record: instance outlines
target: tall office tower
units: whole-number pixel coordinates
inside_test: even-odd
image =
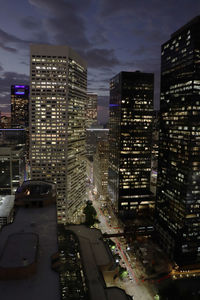
[[[108,183],[108,171],[109,151],[109,145],[108,140],[102,140],[98,142],[96,154],[94,155],[93,172],[94,181],[94,185],[97,191],[97,193],[105,199],[107,197]]]
[[[12,127],[19,126],[28,127],[29,123],[29,86],[27,85],[12,85],[11,88],[11,125]]]
[[[32,179],[39,179],[51,181],[57,184],[57,199],[58,221],[63,222],[71,220],[78,211],[85,200],[86,185],[85,146],[85,110],[86,100],[87,74],[86,63],[72,49],[67,46],[31,45],[31,89],[30,112],[30,154]]]
[[[92,124],[97,122],[97,101],[98,97],[97,94],[93,93],[87,93],[87,97],[86,110],[86,128],[90,128]]]
[[[11,127],[14,128],[23,128],[26,130],[25,149],[24,147],[25,155],[28,159],[29,153],[29,86],[27,85],[12,85],[11,88]]]
[[[112,79],[110,83],[110,137],[109,180],[109,193],[114,206],[120,215],[136,215],[141,213],[145,209],[151,209],[154,204],[150,190],[151,153],[151,147],[153,104],[154,76],[152,73],[142,73],[137,71],[135,72],[121,72]]]
[[[160,136],[158,172],[157,202],[156,206],[157,228],[160,235],[160,242],[171,257],[180,265],[200,261],[200,195],[200,103],[200,15],[172,34],[170,40],[162,45],[161,68],[161,107]]]
[[[159,113],[158,111],[154,111],[153,117],[152,128],[152,143],[151,162],[151,190],[154,194],[156,196],[157,177],[158,161],[159,143]]]
[[[89,157],[93,156],[96,152],[96,149],[98,141],[103,140],[109,139],[108,138],[109,129],[107,128],[103,128],[103,126],[101,125],[92,125],[91,128],[86,128],[86,156]]]

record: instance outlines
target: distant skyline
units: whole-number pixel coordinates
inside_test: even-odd
[[[44,43],[68,45],[78,52],[88,62],[88,91],[97,93],[99,97],[99,105],[100,119],[104,119],[107,113],[109,90],[109,79],[121,71],[132,71],[155,72],[155,108],[159,108],[160,51],[161,45],[169,39],[171,34],[200,13],[200,2],[196,0],[170,0],[166,1],[156,0],[126,0],[122,1],[116,0],[22,0],[16,1],[8,0],[1,6],[0,18],[0,111],[8,113],[10,102],[10,88],[12,84],[29,84],[29,43]]]

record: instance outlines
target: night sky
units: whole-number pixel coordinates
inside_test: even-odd
[[[5,112],[9,111],[10,95],[10,84],[29,84],[29,43],[45,43],[72,46],[88,63],[88,91],[95,92],[100,96],[99,101],[100,121],[107,120],[107,109],[109,90],[109,79],[121,71],[146,71],[155,73],[155,108],[159,107],[160,45],[168,40],[171,34],[200,13],[200,0],[77,0],[7,0],[1,1],[0,20],[0,110]]]

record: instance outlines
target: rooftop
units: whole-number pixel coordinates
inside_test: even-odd
[[[8,146],[6,143],[5,145],[1,145],[0,150],[0,155],[6,156],[10,156],[12,153],[12,155],[16,154],[17,155],[21,153],[23,153],[23,147],[21,146],[11,146],[13,145]]]
[[[26,259],[30,256],[34,257],[34,251],[30,253],[30,248],[35,245],[35,240],[30,235],[30,233],[38,235],[39,239],[39,244],[37,266],[37,273],[26,279],[1,281],[0,282],[0,294],[2,299],[7,300],[13,299],[17,297],[21,300],[41,300],[45,299],[52,300],[60,300],[60,292],[59,275],[51,269],[51,255],[58,251],[57,236],[56,205],[51,203],[51,205],[39,208],[26,208],[22,207],[18,208],[15,218],[13,223],[4,227],[0,233],[0,257],[4,260],[8,262],[8,257],[15,256],[14,261],[15,263],[19,262],[23,255]],[[9,242],[9,247],[4,248],[11,234],[15,234],[13,238]],[[17,242],[17,234],[19,238],[20,233],[22,239]],[[24,242],[19,247],[19,241]],[[19,250],[24,252],[19,255]],[[4,253],[4,249],[7,251]]]
[[[116,287],[108,288],[106,287],[104,279],[102,273],[100,272],[100,268],[110,264],[112,264],[113,260],[111,254],[106,247],[102,239],[102,235],[100,230],[87,228],[86,226],[80,225],[70,225],[65,228],[71,230],[77,235],[80,243],[81,256],[83,261],[84,267],[86,273],[89,290],[90,298],[92,300],[100,300],[104,299],[111,300],[115,299],[116,300],[126,300],[130,297],[122,290]]]
[[[192,26],[196,24],[200,23],[200,15],[197,16],[191,20],[187,23],[172,34],[171,33],[171,38],[173,38],[177,35],[183,32],[183,31],[188,29]]]
[[[30,264],[34,262],[36,258],[36,254],[38,241],[38,237],[36,234],[32,233],[15,233],[17,234],[13,234],[9,235],[4,249],[0,258],[0,267],[7,268],[23,267],[26,263],[26,265]]]
[[[18,188],[15,194],[15,205],[22,205],[22,206],[29,203],[30,205],[34,203],[32,201],[41,202],[41,205],[45,204],[45,200],[48,203],[57,201],[56,200],[56,185],[53,183],[45,181],[35,180],[26,180],[28,181],[24,181],[22,185]],[[23,205],[21,204],[24,203]]]

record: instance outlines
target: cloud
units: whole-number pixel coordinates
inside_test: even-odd
[[[44,21],[46,30],[51,32],[54,41],[59,44],[65,44],[69,45],[73,48],[77,49],[81,48],[82,49],[86,49],[91,46],[91,44],[86,36],[85,31],[85,25],[83,20],[78,16],[74,14],[66,14],[66,16],[57,18],[49,18]]]
[[[87,10],[88,6],[92,3],[92,0],[83,0],[79,1],[69,0],[56,0],[58,1],[52,0],[29,0],[29,3],[36,7],[40,9],[42,9],[48,13],[52,13],[52,12],[57,15],[65,14],[66,10],[71,10],[69,11],[76,10],[78,14],[79,13],[84,10]]]
[[[196,15],[200,7],[199,1],[193,1],[191,6],[191,0],[178,0],[175,2],[172,0],[165,1],[155,0],[148,1],[144,0],[122,0],[124,1],[118,0],[102,0],[101,13],[102,15],[107,16],[129,11],[133,16],[141,14],[141,17],[145,18],[148,16],[152,18],[156,18],[158,16],[162,17],[177,16],[177,9],[180,16],[182,11],[184,16],[188,12]]]
[[[14,53],[18,51],[18,48],[22,48],[26,46],[31,42],[19,38],[13,35],[8,33],[1,29],[0,30],[0,48],[1,48],[9,52],[10,52]],[[10,47],[10,44],[14,45],[16,47]]]
[[[48,43],[49,39],[48,40],[48,35],[41,27],[39,31],[38,28],[36,31],[32,33],[32,39],[28,40],[22,39],[7,32],[1,29],[0,30],[0,48],[11,53],[16,53],[20,51],[18,50],[28,50],[31,43]]]
[[[85,49],[91,46],[91,43],[90,43],[86,33],[86,20],[81,13],[89,6],[90,2],[89,0],[82,0],[78,2],[70,0],[56,0],[58,1],[50,0],[29,0],[30,4],[34,5],[41,10],[45,11],[46,15],[44,19],[44,28],[47,32],[51,32],[51,36],[53,37],[53,42],[61,44],[67,44],[71,46],[76,49],[80,48]]]
[[[22,65],[29,66],[31,64],[26,61],[22,61],[20,62]]]
[[[83,55],[88,63],[88,67],[95,68],[101,68],[105,67],[108,68],[113,67],[119,64],[119,60],[117,58],[113,49],[101,49],[95,48],[90,50],[89,50],[84,54],[83,52]]]
[[[166,1],[154,0],[146,1],[148,0],[122,0],[124,1],[116,0],[102,0],[101,10],[100,14],[103,22],[113,27],[123,40],[121,34],[122,32],[126,33],[128,39],[131,31],[133,40],[140,43],[142,41],[146,44],[154,44],[158,46],[170,38],[171,33],[172,33],[196,16],[200,10],[200,1],[193,1],[191,6],[191,0],[176,0],[178,1],[170,0]]]
[[[0,72],[4,70],[2,66],[0,64]]]
[[[2,48],[2,49],[11,53],[16,53],[17,51],[17,49],[15,48],[10,47],[6,46],[2,43],[0,41],[0,48]]]
[[[42,24],[40,20],[37,19],[32,16],[25,16],[27,17],[23,17],[20,21],[20,25],[21,25],[23,29],[28,30],[32,30],[41,29]]]

